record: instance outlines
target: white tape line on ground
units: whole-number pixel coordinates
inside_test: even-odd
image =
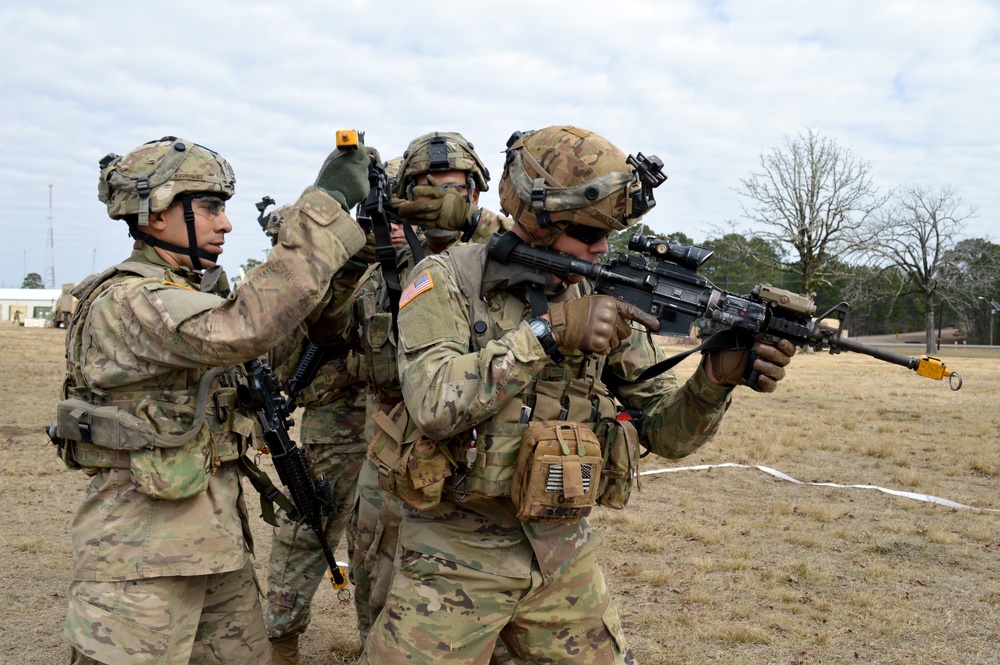
[[[783,480],[802,485],[857,489],[871,489],[892,495],[954,508],[958,508],[989,512],[1000,512],[1000,510],[994,509],[974,507],[931,495],[895,490],[872,485],[847,485],[823,482],[809,482],[801,481],[775,469],[763,466],[756,466],[734,463],[722,463],[649,470],[640,472],[641,476],[685,471],[705,470],[715,468],[737,468],[756,469]]]

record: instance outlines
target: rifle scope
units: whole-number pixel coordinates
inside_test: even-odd
[[[628,245],[629,250],[641,253],[645,255],[667,260],[690,270],[695,271],[714,254],[714,249],[708,249],[697,246],[671,245],[667,239],[635,234],[630,239]]]

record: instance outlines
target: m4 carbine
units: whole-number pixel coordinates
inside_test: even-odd
[[[333,552],[324,534],[323,518],[331,509],[331,490],[327,479],[321,476],[314,481],[309,471],[304,449],[297,446],[290,436],[289,430],[293,423],[289,417],[288,402],[282,392],[281,384],[270,366],[255,359],[243,364],[247,382],[237,385],[237,396],[241,406],[254,412],[261,426],[264,439],[279,477],[288,490],[297,513],[288,515],[290,519],[303,523],[315,532],[330,570],[331,581],[335,589],[343,589],[347,583],[343,568],[337,563]]]
[[[736,333],[726,338],[743,347],[751,345],[753,340],[772,343],[785,338],[797,346],[838,353],[847,350],[912,369],[922,376],[939,380],[947,376],[952,390],[961,389],[962,379],[958,372],[949,371],[941,360],[928,356],[916,358],[884,350],[843,337],[844,325],[850,306],[843,301],[814,320],[816,307],[812,298],[765,284],[756,285],[749,295],[743,296],[717,289],[696,270],[713,255],[713,250],[695,246],[673,245],[664,239],[636,234],[629,241],[628,249],[638,254],[623,252],[603,263],[592,263],[550,250],[533,248],[522,242],[513,232],[491,237],[488,249],[490,258],[503,264],[516,264],[530,269],[513,276],[508,283],[544,284],[552,274],[564,279],[574,274],[592,280],[595,293],[609,295],[634,305],[658,319],[660,323],[658,334],[688,337],[696,319],[704,318]],[[748,385],[755,385],[756,375],[747,376]],[[838,321],[836,327],[822,322],[831,319]],[[657,374],[641,374],[640,380]]]

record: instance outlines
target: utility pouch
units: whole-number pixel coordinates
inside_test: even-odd
[[[622,510],[627,504],[634,484],[641,490],[639,471],[640,449],[639,439],[637,431],[631,422],[612,419],[604,419],[596,426],[596,433],[606,443],[603,447],[603,466],[598,493],[597,504],[603,507]]]
[[[446,479],[451,476],[455,461],[446,446],[423,435],[410,418],[404,403],[399,403],[387,414],[377,411],[372,418],[375,424],[375,431],[367,455],[374,463],[379,473],[379,486],[384,490],[398,497],[414,508],[425,510],[433,508],[440,502]]]
[[[131,451],[162,445],[152,427],[146,422],[129,413],[114,406],[98,406],[80,399],[66,399],[57,403],[57,430],[60,438],[91,444],[105,449]]]
[[[73,398],[60,401],[57,405],[56,426],[47,428],[50,439],[56,444],[58,455],[69,469],[85,469],[90,474],[101,468],[130,468],[130,452],[162,445],[153,428],[146,422],[112,405],[99,406],[87,401]]]
[[[526,522],[560,523],[576,521],[588,515],[595,504],[601,479],[602,456],[600,443],[595,433],[583,424],[560,421],[541,421],[530,424],[522,437],[512,483],[512,500],[518,511],[517,517]]]

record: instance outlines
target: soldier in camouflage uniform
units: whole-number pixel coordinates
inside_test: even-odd
[[[324,536],[334,552],[350,520],[359,472],[368,446],[364,437],[366,394],[359,376],[359,356],[350,352],[345,358],[334,358],[323,365],[312,382],[302,390],[295,400],[303,409],[300,421],[299,437],[308,459],[310,472],[314,478],[325,477],[330,486],[332,506],[326,519]],[[268,570],[267,603],[264,620],[274,665],[297,665],[299,661],[299,636],[306,631],[310,622],[311,601],[329,568],[316,533],[305,525],[291,521],[283,512],[278,514],[279,524],[274,530]],[[335,293],[352,294],[361,276],[375,258],[372,244],[367,245],[334,275],[332,288]],[[264,231],[275,243],[284,217],[292,209],[289,204],[273,210]],[[295,353],[277,368],[276,373],[284,384],[293,374],[302,353]],[[298,348],[303,351],[308,340],[302,340]]]
[[[432,132],[412,140],[402,158],[388,162],[387,174],[395,180],[393,188],[397,210],[404,221],[422,227],[424,240],[447,244],[463,239],[473,242],[483,242],[495,232],[510,229],[511,220],[477,206],[480,192],[488,190],[489,173],[471,144],[460,134],[453,132]],[[400,509],[398,499],[379,489],[375,466],[368,460],[362,468],[351,531],[353,541],[351,571],[360,634],[363,642],[372,622],[382,607],[391,581]],[[367,384],[368,414],[365,437],[369,441],[372,433],[371,415],[377,412],[385,413],[401,401],[395,359],[395,341],[388,289],[381,265],[375,265],[363,278],[350,310],[337,321],[341,329],[327,331],[335,340],[355,346],[363,356],[361,371]],[[402,235],[401,224],[393,223],[392,241],[397,249],[397,272],[402,279],[413,266],[412,254]]]
[[[239,289],[231,294],[217,261],[230,226],[224,203],[233,195],[235,179],[226,159],[183,138],[167,137],[138,147],[123,158],[112,154],[102,160],[99,196],[113,219],[124,219],[137,246],[128,260],[86,280],[73,292],[81,300],[67,331],[67,376],[52,435],[66,464],[92,476],[72,525],[73,569],[65,637],[73,649],[73,663],[265,663],[270,661],[256,582],[249,558],[252,546],[240,479],[254,424],[235,399],[240,365],[265,353],[290,333],[338,304],[328,301],[330,277],[365,243],[364,234],[347,212],[368,192],[365,150],[333,152],[315,181],[291,208],[268,262],[249,271]]]
[[[607,296],[591,295],[587,284],[575,278],[522,287],[523,269],[488,260],[485,246],[464,245],[426,259],[416,266],[399,305],[397,358],[409,421],[403,434],[413,447],[399,452],[408,462],[394,480],[416,507],[404,504],[394,580],[386,606],[371,629],[362,663],[486,663],[500,635],[516,657],[535,663],[627,663],[634,662],[595,556],[599,540],[585,517],[593,504],[623,508],[636,470],[639,440],[657,454],[676,459],[691,453],[715,435],[749,356],[747,350],[713,351],[683,385],[670,373],[610,391],[600,379],[606,366],[629,379],[664,356],[646,334],[631,334],[630,320],[655,329],[657,321],[634,307]],[[632,208],[639,184],[623,153],[603,138],[579,128],[562,126],[512,136],[500,188],[501,206],[514,217],[516,239],[591,261],[607,250],[606,235],[633,222],[643,210]],[[795,348],[757,345],[763,390],[773,390]],[[639,434],[628,421],[617,420],[613,397],[644,414]],[[373,442],[373,452],[393,428],[388,425]]]

